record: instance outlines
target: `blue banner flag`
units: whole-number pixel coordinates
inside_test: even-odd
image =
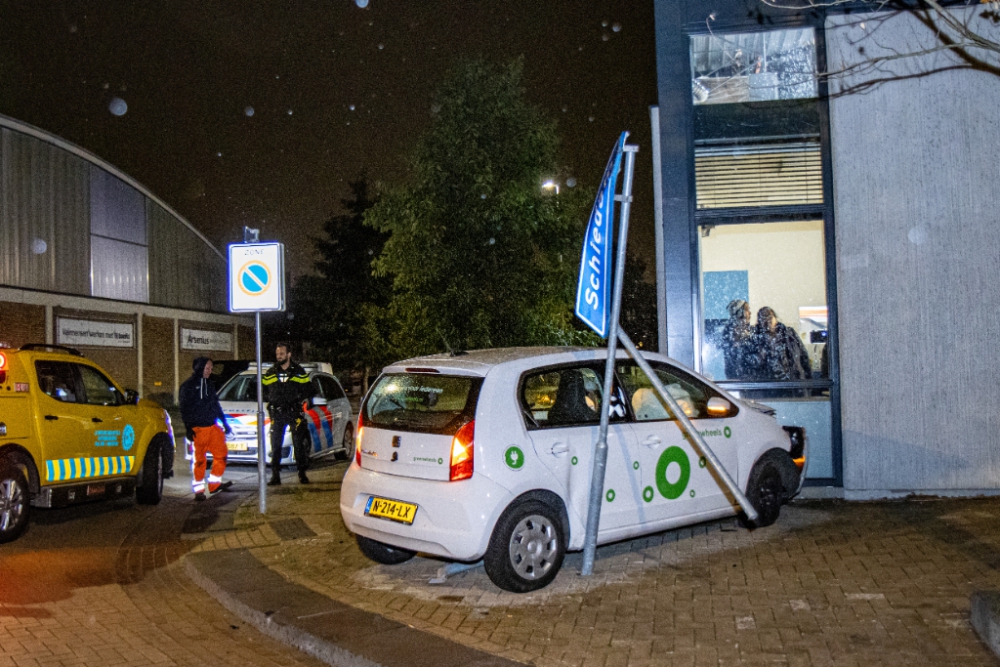
[[[575,314],[602,338],[607,336],[610,307],[610,285],[612,277],[611,254],[615,195],[625,141],[629,132],[623,132],[615,146],[606,168],[590,217],[585,236],[582,253],[575,310]]]

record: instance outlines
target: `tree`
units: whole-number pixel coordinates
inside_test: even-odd
[[[620,319],[621,327],[639,348],[649,351],[658,349],[658,335],[655,285],[645,281],[644,276],[646,266],[644,260],[635,254],[629,253],[626,258]]]
[[[366,176],[350,183],[353,198],[341,200],[345,213],[333,216],[323,224],[324,236],[312,240],[320,256],[315,266],[317,273],[300,277],[291,292],[290,312],[294,314],[294,330],[298,338],[309,344],[311,356],[330,362],[339,370],[359,370],[375,368],[389,360],[384,340],[385,334],[384,309],[388,305],[391,285],[388,279],[373,275],[372,263],[381,253],[388,235],[364,224],[364,214],[375,205],[377,200]]]
[[[391,342],[398,357],[443,350],[592,341],[573,321],[571,305],[587,203],[575,192],[550,197],[541,191],[543,179],[556,173],[557,141],[554,124],[524,98],[521,61],[498,67],[477,59],[460,63],[447,77],[435,98],[431,126],[420,140],[412,162],[413,182],[390,189],[365,215],[366,224],[390,236],[375,264],[377,276],[392,279],[393,293],[388,310],[393,326]]]

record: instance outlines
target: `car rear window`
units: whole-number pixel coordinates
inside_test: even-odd
[[[483,378],[416,373],[410,374],[384,374],[372,389],[363,409],[364,425],[388,429],[452,435],[465,423],[474,417],[477,399]]]
[[[257,402],[257,381],[256,374],[252,375],[238,375],[232,378],[222,389],[218,395],[219,401],[242,402]],[[269,400],[269,386],[263,386],[263,400],[266,404]]]

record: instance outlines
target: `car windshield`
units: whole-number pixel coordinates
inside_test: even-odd
[[[464,376],[450,376],[423,373],[419,374],[391,374],[382,376],[372,390],[364,409],[365,423],[372,426],[398,430],[446,434],[454,434],[462,424],[474,417],[476,402],[483,379]]]
[[[219,401],[244,402],[257,402],[257,380],[256,375],[247,374],[234,376],[222,389],[219,393]],[[263,400],[266,404],[269,400],[268,393],[269,387],[264,386]]]

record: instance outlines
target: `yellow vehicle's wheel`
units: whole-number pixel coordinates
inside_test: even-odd
[[[139,476],[136,492],[136,498],[140,504],[154,505],[159,503],[162,496],[164,477],[164,468],[160,442],[154,439],[148,447]]]
[[[0,462],[0,543],[10,542],[20,536],[24,531],[28,522],[30,506],[30,495],[27,481],[24,474],[20,468],[9,462]]]

